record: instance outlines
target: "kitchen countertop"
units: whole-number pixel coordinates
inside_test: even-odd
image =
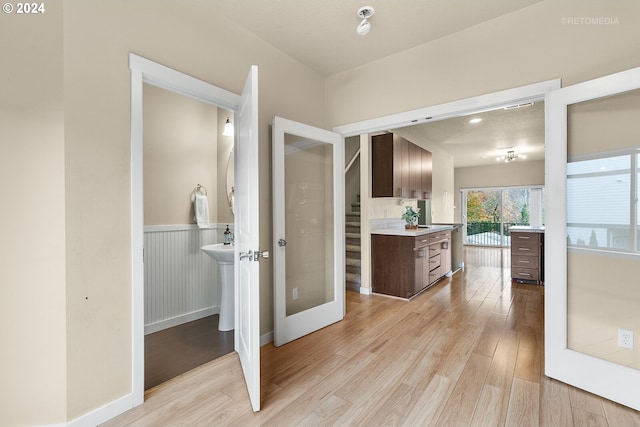
[[[396,227],[397,228],[387,228],[375,230],[371,230],[371,234],[388,235],[407,236],[414,237],[441,231],[446,230],[452,230],[454,227],[450,225],[435,225],[431,226],[428,226],[428,228],[408,229]]]
[[[544,233],[545,231],[545,227],[543,226],[511,226],[513,227],[509,227],[509,231],[512,232],[527,232]]]

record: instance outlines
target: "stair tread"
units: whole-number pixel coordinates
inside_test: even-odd
[[[351,212],[346,213],[346,216],[361,216],[361,212],[356,212],[358,211],[354,212],[353,211]]]
[[[360,267],[361,265],[361,260],[358,258],[346,258],[346,265],[349,266],[355,266]]]
[[[361,275],[360,274],[352,273],[346,273],[346,277],[345,275],[346,280],[351,282],[360,283],[361,279]]]
[[[346,245],[345,249],[346,249],[347,252],[361,252],[361,248],[360,245]]]
[[[361,238],[361,234],[360,233],[356,233],[346,232],[345,235],[346,238],[360,239]]]
[[[350,227],[348,226],[357,227],[359,228],[361,225],[361,223],[359,222],[350,221],[346,221],[345,224],[345,226]]]

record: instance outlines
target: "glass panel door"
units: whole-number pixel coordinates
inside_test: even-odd
[[[635,369],[640,369],[640,352],[630,339],[621,338],[620,333],[632,337],[640,333],[640,292],[636,282],[640,272],[640,261],[637,257],[637,244],[634,238],[637,234],[638,158],[637,152],[640,147],[640,128],[635,124],[640,113],[640,89],[609,97],[572,104],[568,108],[568,153],[566,186],[567,210],[567,290],[568,294],[567,335],[567,348],[595,357]]]
[[[502,226],[502,196],[500,190],[495,189],[491,190],[466,190],[466,244],[489,246],[503,246]]]
[[[340,320],[344,317],[345,272],[344,223],[344,141],[341,135],[275,116],[273,124],[273,169],[274,239],[277,246],[274,251],[274,302],[275,312],[274,344],[279,346]]]
[[[286,315],[289,316],[334,300],[335,296],[333,282],[335,267],[333,257],[334,240],[333,195],[333,145],[285,133],[285,230],[288,245],[296,250],[286,250]]]
[[[541,194],[542,188],[499,188],[495,189],[473,190],[464,190],[466,202],[466,231],[465,244],[488,246],[510,246],[510,238],[509,227],[517,225],[532,225],[531,220],[540,225],[542,224]]]
[[[637,278],[640,274],[640,259],[637,251],[638,225],[638,152],[640,148],[640,67],[549,92],[545,100],[547,135],[545,158],[546,194],[545,269],[545,375],[636,409],[640,409],[640,353],[637,339],[640,332],[640,289]]]

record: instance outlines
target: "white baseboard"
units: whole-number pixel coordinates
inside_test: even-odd
[[[133,394],[128,394],[101,407],[79,417],[71,421],[67,424],[67,427],[94,427],[103,423],[133,408],[134,404]]]
[[[260,337],[260,346],[264,346],[264,345],[269,343],[273,341],[274,339],[274,333],[275,332],[271,331],[265,334]]]
[[[371,289],[370,287],[366,287],[360,286],[360,293],[366,295],[371,295]]]
[[[156,332],[179,325],[213,315],[220,313],[220,307],[211,307],[169,319],[154,323],[155,324],[145,325],[144,330],[145,335]]]

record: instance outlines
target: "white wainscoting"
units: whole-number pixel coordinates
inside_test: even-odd
[[[219,313],[220,299],[219,276],[216,262],[200,250],[201,246],[222,241],[226,224],[212,224],[211,228],[201,229],[194,225],[145,226],[144,231],[144,289],[145,311],[144,315],[145,335],[154,332],[211,315]]]

